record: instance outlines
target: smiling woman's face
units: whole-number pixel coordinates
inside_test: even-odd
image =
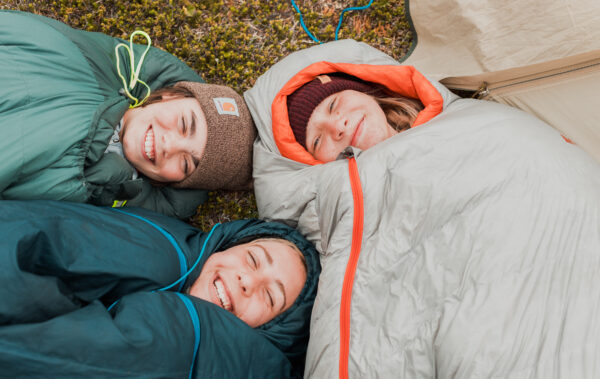
[[[326,97],[314,110],[307,124],[306,135],[306,144],[308,152],[315,158],[324,162],[333,161],[347,146],[353,146],[365,150],[390,137],[397,133],[388,123],[384,112],[371,95],[353,90],[345,90]]]
[[[269,321],[289,308],[300,294],[306,280],[306,269],[301,257],[301,253],[284,241],[273,239],[260,239],[244,244],[235,246],[224,251],[211,255],[206,262],[198,278],[192,285],[190,289],[190,294],[197,297],[215,304],[231,312],[252,327],[257,327]]]
[[[161,182],[178,182],[184,180],[194,171],[204,152],[207,138],[207,127],[205,117],[198,101],[194,98],[174,98],[164,97],[165,100],[142,107],[130,109],[124,114],[121,138],[125,158],[140,172],[151,179]]]

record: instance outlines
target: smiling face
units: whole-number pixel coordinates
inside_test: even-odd
[[[315,158],[324,162],[333,161],[347,146],[353,146],[365,150],[390,137],[397,133],[388,123],[385,115],[382,109],[377,103],[372,96],[353,90],[345,90],[329,96],[316,106],[308,121],[306,132],[306,144],[308,152]]]
[[[305,266],[301,258],[302,253],[292,246],[286,241],[274,239],[259,239],[249,243],[235,246],[224,251],[211,255],[206,262],[198,278],[190,288],[190,294],[197,297],[215,304],[231,312],[252,327],[257,327],[269,321],[289,308],[300,294],[307,277]]]
[[[207,139],[207,127],[205,117],[198,101],[194,98],[172,98],[165,96],[163,101],[158,102],[142,107],[127,110],[123,118],[123,126],[120,135],[126,159],[140,172],[149,178],[161,182],[178,182],[183,180],[194,171],[203,154]]]

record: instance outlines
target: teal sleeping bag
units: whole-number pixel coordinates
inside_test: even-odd
[[[0,371],[4,377],[43,377],[80,378],[105,377],[184,378],[283,378],[301,376],[308,338],[311,309],[316,293],[320,268],[317,251],[297,231],[282,224],[253,220],[236,221],[216,226],[207,234],[183,222],[139,208],[121,210],[75,203],[46,201],[0,201]],[[253,329],[229,312],[216,305],[188,295],[187,290],[199,274],[206,259],[215,252],[223,250],[250,236],[275,237],[287,239],[297,245],[306,258],[307,280],[298,298],[289,309],[264,325]]]
[[[132,101],[124,95],[122,82],[117,71],[115,45],[129,42],[102,34],[73,29],[58,21],[33,14],[14,11],[0,11],[0,145],[0,199],[46,199],[93,203],[99,205],[112,205],[114,200],[128,200],[128,205],[142,207],[180,218],[190,217],[207,196],[207,191],[155,187],[144,177],[132,179],[133,168],[117,153],[104,153],[114,130]],[[139,77],[154,90],[183,81],[203,82],[201,77],[176,57],[152,46],[144,59]],[[120,67],[124,78],[130,78],[130,58],[125,49],[119,49]],[[146,93],[146,89],[140,84],[130,92],[140,100]],[[141,57],[147,45],[134,45],[134,59]]]

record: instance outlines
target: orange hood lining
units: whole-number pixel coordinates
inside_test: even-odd
[[[319,75],[336,72],[340,72],[352,75],[364,80],[383,85],[391,91],[407,97],[419,99],[425,107],[418,115],[412,127],[423,124],[439,114],[443,108],[443,98],[437,89],[419,72],[413,66],[389,65],[378,65],[339,63],[334,63],[322,61],[310,65],[299,72],[286,83],[276,96],[272,104],[272,113],[273,135],[277,146],[282,156],[298,162],[313,165],[324,163],[314,158],[302,145],[296,141],[289,123],[287,104],[287,97],[303,85]]]

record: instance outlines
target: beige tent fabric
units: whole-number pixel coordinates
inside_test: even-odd
[[[600,95],[598,91],[600,87],[600,56],[592,65],[580,64],[570,70],[566,67],[560,72],[553,74],[553,71],[539,73],[536,77],[514,81],[498,82],[489,85],[488,95],[483,98],[514,106],[534,115],[550,124],[562,134],[591,155],[600,163]]]
[[[600,49],[600,0],[503,0],[414,0],[408,2],[410,14],[417,36],[418,43],[415,49],[403,63],[413,65],[430,77],[437,80],[451,76],[473,75],[539,63]]]
[[[547,122],[600,162],[600,97],[597,92],[600,87],[600,0],[552,1],[530,0],[526,1],[464,0],[420,0],[409,2],[410,14],[416,33],[416,48],[402,63],[414,66],[429,77],[439,80],[451,89],[479,91],[480,98],[511,105],[528,112]]]

